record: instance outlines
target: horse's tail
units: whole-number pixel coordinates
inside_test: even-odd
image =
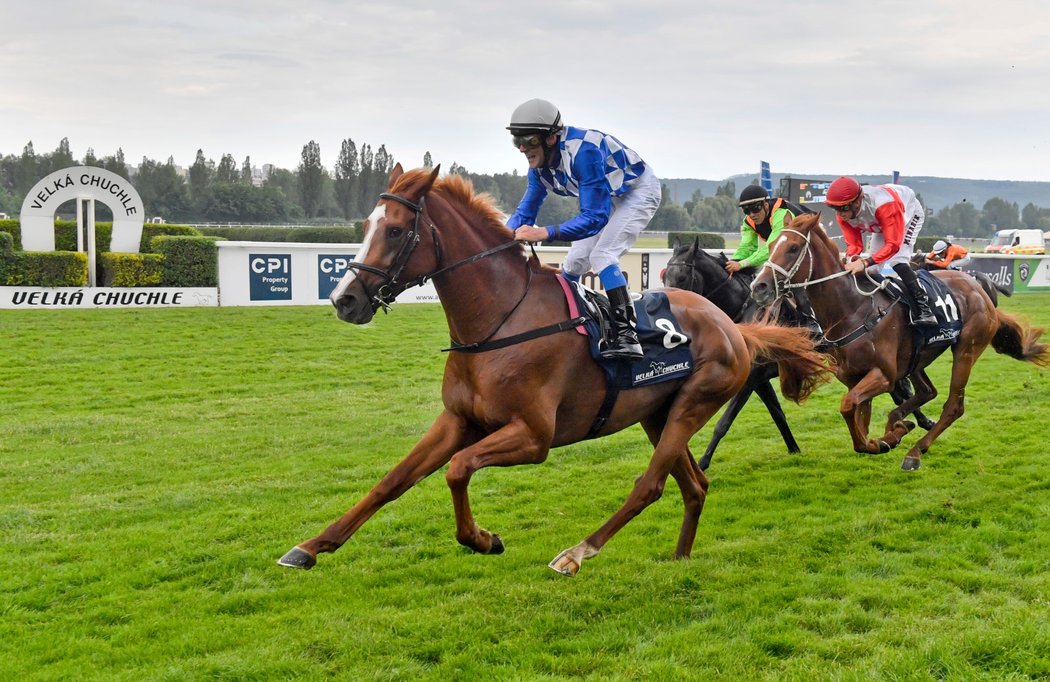
[[[831,359],[816,350],[816,343],[803,328],[751,322],[737,325],[747,344],[752,362],[760,358],[778,363],[782,395],[797,403],[803,402],[816,388],[830,380]]]
[[[1041,328],[1032,328],[1027,323],[1016,317],[997,309],[996,314],[999,326],[992,340],[992,347],[998,352],[1019,360],[1027,361],[1042,367],[1050,367],[1050,345],[1038,342],[1045,330]]]

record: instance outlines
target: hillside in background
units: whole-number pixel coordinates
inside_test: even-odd
[[[1042,207],[1050,207],[1050,182],[1010,181],[946,178],[902,175],[900,182],[913,188],[920,194],[925,206],[935,211],[965,201],[980,209],[989,198],[998,197],[1022,207],[1029,203]],[[730,180],[734,181],[738,192],[745,186],[758,179],[758,173],[735,175],[719,181],[696,179],[661,179],[668,188],[673,201],[683,203],[691,198],[695,190],[699,188],[705,197],[714,196],[716,189]],[[772,173],[774,189],[779,187],[780,179],[787,176],[817,180],[833,180],[837,175]],[[887,175],[862,175],[857,177],[862,183],[877,184],[890,182],[891,177]]]

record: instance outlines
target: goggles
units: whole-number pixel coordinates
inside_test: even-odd
[[[843,205],[836,206],[832,206],[833,210],[838,213],[844,213],[852,211],[854,202],[851,201],[850,203]]]
[[[765,209],[765,200],[760,201],[740,206],[744,213],[748,215],[758,213]]]
[[[541,146],[546,135],[538,134],[531,134],[529,135],[516,135],[512,137],[512,144],[516,149],[523,146],[527,148],[533,148]]]

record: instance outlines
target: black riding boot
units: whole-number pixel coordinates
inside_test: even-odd
[[[600,353],[603,358],[620,358],[634,360],[642,358],[643,354],[638,338],[635,313],[633,304],[626,286],[610,289],[607,293],[611,305],[613,329],[616,335],[615,342]]]
[[[912,320],[913,324],[921,326],[931,326],[937,324],[937,320],[929,306],[928,296],[918,281],[917,276],[908,263],[898,263],[892,267],[898,275],[916,304],[914,315]]]
[[[820,325],[815,316],[805,289],[799,288],[792,293],[795,303],[795,308],[799,321],[799,325],[809,331],[813,337],[819,339],[823,337],[823,330]]]

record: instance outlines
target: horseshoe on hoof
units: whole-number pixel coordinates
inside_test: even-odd
[[[910,456],[906,456],[903,460],[901,467],[902,470],[907,471],[914,471],[920,469],[920,459],[916,457]]]
[[[570,556],[571,550],[564,550],[551,561],[548,565],[549,568],[562,575],[570,577],[574,577],[578,572],[580,568],[580,563]],[[563,559],[566,560],[563,564]]]
[[[888,452],[893,448],[890,444],[883,440],[878,440],[879,454],[883,454]]]
[[[316,557],[297,546],[291,549],[282,557],[277,561],[278,565],[291,568],[296,568],[304,570],[310,570],[316,563]]]

